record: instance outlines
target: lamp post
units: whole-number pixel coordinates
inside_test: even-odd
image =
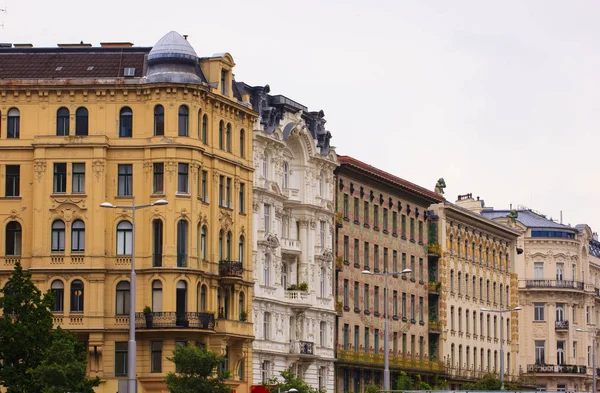
[[[592,358],[593,356],[592,365],[593,369],[592,378],[593,376],[592,385],[592,393],[596,393],[597,381],[596,354],[596,344],[598,328],[594,328],[593,330],[584,330],[579,328],[575,330],[579,332],[589,333],[593,333],[593,339]]]
[[[518,306],[511,309],[489,309],[484,307],[480,308],[481,311],[497,313],[501,314],[500,325],[501,323],[500,330],[500,376],[499,376],[501,384],[501,390],[504,390],[504,361],[503,338],[503,326],[502,315],[507,312],[518,311],[522,309],[522,307]]]
[[[127,393],[137,393],[136,366],[137,357],[136,350],[135,327],[136,288],[135,255],[135,235],[136,231],[135,214],[136,210],[154,206],[159,206],[169,204],[165,199],[160,199],[151,204],[135,205],[135,197],[132,197],[132,202],[131,206],[116,206],[109,202],[102,202],[99,207],[106,208],[130,210],[132,217],[132,230],[131,245],[132,249],[131,258],[130,289],[129,331],[128,352],[128,374]]]
[[[384,313],[385,311],[384,338],[384,391],[390,391],[390,381],[389,358],[389,323],[388,300],[389,295],[388,292],[388,276],[399,274],[386,272],[382,273],[373,273],[368,270],[364,270],[360,273],[367,274],[377,276],[381,276],[385,277],[385,293],[384,300],[385,308]],[[400,274],[404,275],[412,272],[412,269],[407,268],[403,270]]]

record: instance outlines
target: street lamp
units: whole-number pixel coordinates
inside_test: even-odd
[[[381,276],[385,277],[385,295],[384,302],[385,306],[384,343],[384,391],[390,391],[390,381],[389,358],[389,323],[388,300],[388,276],[399,274],[394,272],[374,273],[368,270],[364,270],[360,273],[367,274],[377,276]],[[403,275],[410,273],[412,273],[412,269],[406,268],[399,273]]]
[[[137,393],[136,366],[137,359],[136,354],[135,323],[136,293],[135,251],[135,235],[136,231],[135,216],[136,210],[154,206],[160,206],[168,204],[168,200],[160,199],[150,204],[135,205],[135,199],[133,196],[131,206],[116,206],[109,202],[102,202],[99,207],[106,208],[130,210],[132,215],[132,230],[131,245],[132,249],[131,262],[130,289],[129,331],[128,352],[128,374],[127,393]]]
[[[504,361],[503,338],[503,327],[502,314],[507,312],[518,311],[522,309],[521,305],[511,309],[490,309],[483,307],[480,308],[481,311],[488,312],[498,313],[501,315],[500,324],[501,322],[500,331],[500,374],[501,390],[504,390]]]
[[[593,361],[592,367],[593,365],[593,375],[592,373],[593,378],[592,382],[593,386],[593,393],[596,393],[596,382],[597,377],[596,360],[596,347],[597,331],[597,327],[592,330],[585,330],[578,328],[575,331],[587,333],[592,333],[594,334],[593,339],[593,349],[592,353]]]

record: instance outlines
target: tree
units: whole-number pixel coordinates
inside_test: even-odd
[[[45,353],[51,342],[51,333],[53,325],[50,309],[52,302],[52,296],[48,294],[42,296],[41,292],[34,284],[31,279],[31,273],[23,271],[21,264],[17,262],[10,278],[4,287],[0,289],[0,309],[3,313],[0,317],[0,384],[6,388],[8,393],[25,393],[36,392],[35,387],[29,371],[40,365],[44,359]]]
[[[396,388],[394,389],[401,390],[432,390],[432,387],[427,383],[422,380],[421,376],[417,374],[414,378],[410,376],[404,371],[400,371],[400,373],[396,380]]]
[[[471,382],[463,384],[462,390],[487,391],[497,391],[501,389],[502,383],[496,375],[492,373],[487,373],[480,379],[475,382]]]
[[[86,379],[87,354],[81,343],[77,341],[75,335],[58,327],[52,335],[52,340],[44,358],[40,364],[36,368],[29,370],[37,391],[45,393],[62,393],[67,392],[90,393],[94,392],[93,387],[99,386],[101,380],[97,377],[91,380]]]
[[[219,371],[219,367],[225,359],[203,347],[189,346],[178,346],[173,352],[173,357],[167,359],[175,363],[177,371],[176,373],[171,372],[166,376],[165,380],[168,390],[172,393],[230,393],[231,387],[225,384],[225,379],[229,378],[229,372],[226,370]]]
[[[277,377],[268,380],[267,384],[271,393],[285,392],[293,388],[297,389],[298,393],[326,393],[326,388],[320,389],[312,387],[305,382],[301,377],[296,375],[290,370],[283,370],[285,371],[280,371],[280,375],[283,381],[279,381]]]

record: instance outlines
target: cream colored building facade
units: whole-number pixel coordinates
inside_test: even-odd
[[[505,366],[504,375],[506,381],[517,380],[519,350],[518,341],[518,312],[497,313],[481,310],[506,310],[517,306],[517,278],[515,270],[517,230],[485,218],[476,209],[483,201],[475,200],[468,194],[460,197],[456,204],[446,202],[430,206],[430,236],[436,234],[438,239],[430,239],[430,244],[439,243],[440,249],[430,248],[430,281],[439,282],[439,298],[437,302],[430,301],[430,321],[435,320],[437,310],[438,323],[430,323],[430,330],[440,332],[438,355],[445,363],[451,389],[459,389],[462,383],[480,378],[487,373],[500,374],[500,347],[503,346]],[[437,265],[432,259],[437,259]]]
[[[247,93],[260,115],[253,132],[254,177],[253,200],[253,245],[254,296],[252,306],[255,340],[253,344],[253,379],[256,384],[266,383],[271,378],[280,378],[280,371],[291,369],[314,388],[325,388],[327,392],[334,392],[334,337],[335,313],[332,280],[334,270],[332,249],[333,245],[334,190],[333,171],[337,165],[336,151],[329,145],[330,134],[325,129],[325,120],[322,112],[309,112],[307,108],[284,96],[268,94],[268,87],[253,87],[238,84],[240,91]]]
[[[577,330],[595,330],[599,324],[600,300],[600,245],[588,226],[580,225],[573,227],[559,223],[529,209],[518,209],[513,211],[514,222],[510,219],[511,211],[486,208],[481,212],[484,216],[513,226],[522,233],[518,240],[518,248],[525,250],[517,259],[517,273],[519,277],[519,304],[524,308],[519,313],[519,333],[520,369],[527,377],[528,382],[546,390],[588,391],[592,389],[593,333],[584,333]]]
[[[105,44],[100,49],[83,44],[56,48],[13,48],[0,50],[1,175],[0,200],[3,228],[0,235],[5,245],[0,266],[0,286],[5,283],[16,260],[33,273],[34,282],[42,291],[53,290],[57,299],[53,309],[55,324],[75,332],[88,349],[88,375],[101,377],[102,384],[96,391],[110,393],[125,391],[129,309],[129,278],[132,254],[136,253],[137,285],[137,374],[140,393],[165,391],[164,376],[175,367],[168,359],[176,345],[204,344],[227,359],[225,366],[233,373],[229,382],[236,392],[248,392],[252,381],[252,343],[253,335],[251,305],[254,285],[250,258],[252,247],[251,199],[253,174],[251,130],[257,115],[233,90],[233,58],[228,54],[199,59],[189,42],[173,31],[162,38],[154,48],[137,48],[125,43]],[[115,205],[130,205],[147,204],[165,198],[169,204],[141,210],[136,214],[136,248],[132,250],[132,212],[120,209],[101,209],[100,203],[107,201]],[[152,308],[151,319],[140,313],[146,305]]]

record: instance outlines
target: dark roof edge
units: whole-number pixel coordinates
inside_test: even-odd
[[[90,53],[94,52],[111,53],[118,53],[122,52],[127,53],[149,53],[152,47],[87,47],[65,48],[41,47],[43,48],[8,48],[0,47],[0,54],[11,53],[23,53],[27,54],[44,53]]]

